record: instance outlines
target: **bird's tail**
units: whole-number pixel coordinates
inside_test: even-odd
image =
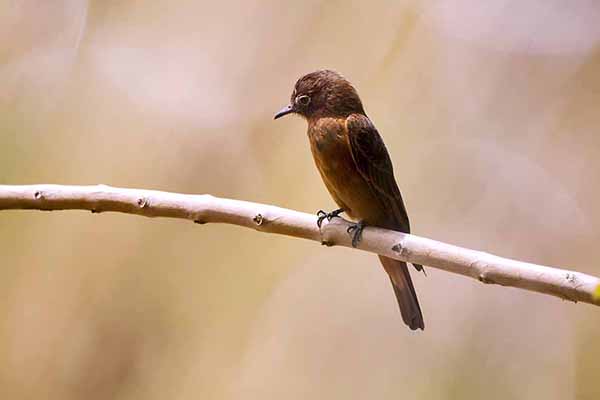
[[[401,261],[381,256],[378,256],[384,268],[390,277],[399,306],[402,318],[405,323],[411,330],[424,329],[424,321],[417,297],[406,263]]]

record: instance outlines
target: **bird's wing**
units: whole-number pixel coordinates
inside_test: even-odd
[[[382,138],[369,118],[361,114],[351,114],[346,120],[346,125],[352,156],[359,172],[367,182],[377,197],[382,201],[382,205],[389,211],[395,225],[392,229],[396,229],[406,233],[410,233],[410,226],[406,209],[394,176],[392,163]]]

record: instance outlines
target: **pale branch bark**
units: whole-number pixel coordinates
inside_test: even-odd
[[[16,209],[61,210],[73,209],[86,210],[96,213],[112,211],[151,217],[165,217],[187,219],[199,223],[224,223],[242,226],[263,232],[280,234],[312,240],[323,244],[351,247],[351,239],[346,230],[351,223],[340,218],[335,218],[329,223],[325,220],[321,229],[317,228],[315,215],[263,204],[220,198],[209,195],[190,195],[158,191],[116,188],[103,185],[90,186],[34,185],[15,186],[0,184],[0,210]],[[578,272],[517,261],[416,236],[383,229],[369,227],[364,230],[358,249],[397,259],[420,264],[471,277],[482,282],[503,285],[552,295],[568,300],[600,305],[600,300],[595,294],[600,282],[599,278]]]

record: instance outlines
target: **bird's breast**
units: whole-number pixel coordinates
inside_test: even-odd
[[[347,140],[344,120],[331,118],[323,118],[309,127],[308,134],[314,159],[320,171],[328,175],[336,173],[343,173],[343,170],[353,167],[353,160]]]
[[[346,128],[345,119],[322,118],[317,122],[309,124],[308,134],[315,163],[329,192],[340,207],[345,209],[347,214],[352,218],[375,222],[380,220],[381,211],[379,207],[379,200],[375,198],[367,182],[358,170],[351,152]]]

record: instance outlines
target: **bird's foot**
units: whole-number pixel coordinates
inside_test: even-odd
[[[352,235],[352,245],[353,247],[357,247],[361,239],[362,233],[366,225],[363,220],[358,222],[352,225],[347,228],[347,233],[351,235]]]
[[[332,218],[337,217],[342,213],[344,212],[344,208],[340,208],[328,213],[323,210],[319,210],[317,213],[317,217],[318,217],[317,221],[317,225],[320,229],[321,228],[322,222],[326,219],[329,221],[327,222],[331,221]]]

